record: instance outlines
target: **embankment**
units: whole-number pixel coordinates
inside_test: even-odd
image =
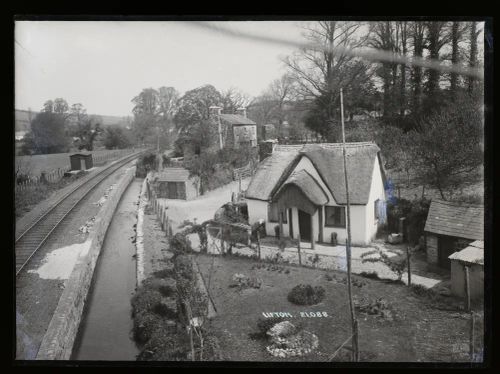
[[[120,181],[110,194],[102,209],[96,217],[93,230],[89,236],[90,245],[87,251],[81,253],[70,277],[67,281],[63,292],[43,339],[36,360],[66,360],[70,359],[85,305],[97,262],[107,230],[122,195],[135,176],[135,166],[127,169]]]

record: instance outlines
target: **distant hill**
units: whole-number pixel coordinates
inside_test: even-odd
[[[21,110],[15,109],[15,131],[30,131],[30,119],[34,119],[38,112],[33,111]],[[99,116],[102,120],[101,126],[117,125],[125,127],[131,123],[132,119],[133,118],[124,116],[122,117],[117,116],[101,115],[98,114],[94,116]]]

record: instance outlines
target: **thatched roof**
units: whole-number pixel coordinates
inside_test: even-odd
[[[273,190],[290,166],[298,154],[298,150],[294,152],[273,152],[270,156],[266,158],[259,164],[255,174],[250,183],[247,189],[245,196],[247,198],[266,200],[270,199]]]
[[[277,198],[280,194],[286,187],[290,185],[294,185],[298,187],[306,196],[310,201],[316,205],[322,205],[326,204],[329,200],[327,194],[323,190],[316,180],[308,173],[304,170],[298,170],[300,171],[293,172],[281,186],[274,196]]]
[[[484,265],[484,242],[479,240],[473,242],[468,246],[462,250],[454,253],[447,258],[452,260],[456,260],[464,263],[468,263],[479,264]]]
[[[302,157],[307,157],[315,167],[325,184],[332,194],[337,204],[346,204],[342,144],[338,143],[323,143],[319,144],[294,145],[290,146],[276,146],[274,153],[262,162],[259,166],[247,190],[246,198],[269,200],[285,180]],[[350,202],[354,204],[367,204],[371,185],[375,160],[380,150],[375,143],[361,142],[363,143],[346,143],[346,148]]]
[[[474,240],[483,240],[484,230],[484,205],[479,205],[445,201],[437,199],[433,199],[430,206],[424,230],[431,233]]]

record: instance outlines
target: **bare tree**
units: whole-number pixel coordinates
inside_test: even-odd
[[[301,100],[316,105],[322,113],[320,120],[329,129],[333,128],[338,116],[338,106],[340,88],[354,85],[356,81],[365,75],[367,66],[357,59],[338,50],[334,51],[336,47],[355,49],[365,45],[369,35],[369,30],[363,33],[365,24],[361,22],[337,21],[316,21],[304,27],[305,31],[303,35],[312,46],[302,47],[299,51],[284,59],[284,63],[289,69],[291,75],[297,83],[297,93]]]
[[[222,105],[225,112],[234,113],[236,112],[236,109],[243,107],[247,107],[250,102],[250,98],[249,95],[234,87],[231,87],[227,90],[221,92],[222,100]]]
[[[479,35],[481,31],[477,26],[477,22],[471,22],[469,28],[470,49],[469,50],[469,67],[476,67],[478,64],[478,47],[477,40]],[[469,77],[467,83],[467,88],[470,94],[474,89],[474,87],[476,80],[474,77]]]
[[[446,31],[447,22],[436,21],[426,22],[427,33],[426,46],[429,52],[428,58],[435,61],[440,60],[440,51],[450,40],[450,35]],[[426,107],[429,109],[437,106],[437,96],[441,74],[437,69],[427,69],[427,80],[425,84],[426,98]]]
[[[414,65],[412,68],[412,72],[411,74],[413,95],[412,100],[412,110],[413,114],[419,114],[422,100],[422,67]],[[410,30],[411,36],[411,40],[413,47],[413,56],[419,58],[423,57],[423,53],[425,42],[425,31],[426,29],[424,23],[416,21],[411,23]]]

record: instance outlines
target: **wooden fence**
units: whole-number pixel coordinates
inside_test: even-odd
[[[250,177],[253,175],[255,168],[254,169],[254,164],[250,161],[248,164],[240,168],[237,168],[233,170],[233,180],[239,180],[245,178]]]
[[[70,166],[55,169],[48,172],[42,172],[39,176],[29,175],[17,176],[15,190],[15,194],[35,187],[42,182],[49,183],[57,183],[62,179],[65,173],[71,170]],[[93,165],[102,165],[108,162],[122,157],[135,151],[127,148],[126,150],[119,150],[108,152],[104,154],[93,154]]]
[[[126,155],[133,152],[134,151],[129,149],[126,149],[122,150],[118,150],[107,152],[103,154],[93,154],[93,164],[96,165],[100,165],[112,160],[117,159]]]

